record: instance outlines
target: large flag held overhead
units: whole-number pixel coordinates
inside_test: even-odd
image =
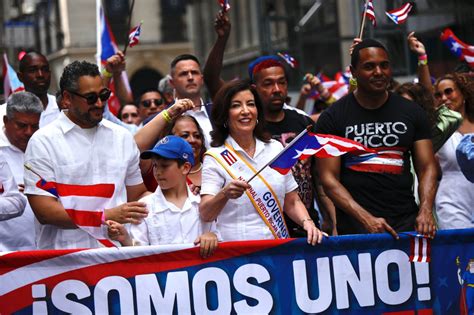
[[[385,11],[386,15],[396,24],[403,24],[406,20],[413,6],[413,4],[409,2],[405,3],[402,7],[389,11]]]
[[[18,78],[17,74],[11,65],[9,64],[7,55],[4,52],[3,57],[4,61],[3,65],[3,69],[2,73],[4,81],[3,83],[4,91],[4,98],[7,99],[10,94],[21,91],[25,90],[23,83]]]
[[[367,4],[367,8],[365,8],[365,16],[370,20],[371,20],[373,26],[376,27],[376,19],[375,12],[372,0],[368,0]]]
[[[441,33],[440,40],[446,45],[453,54],[461,60],[465,60],[473,69],[474,67],[474,46],[467,44],[462,41],[453,33],[451,29],[447,28]]]
[[[331,135],[312,133],[305,129],[289,144],[285,148],[282,152],[275,157],[268,165],[282,174],[287,174],[298,160],[303,160],[311,156],[315,156],[319,158],[327,158],[340,156],[349,152],[371,153],[375,156],[375,151],[366,147],[355,141],[349,139]]]
[[[104,207],[109,199],[113,196],[115,188],[114,184],[77,185],[64,184],[46,181],[42,177],[36,184],[37,187],[46,191],[58,198],[64,207],[67,213],[77,227],[88,233],[104,246],[109,247],[116,247],[104,234],[102,227],[102,220]]]
[[[115,38],[104,14],[103,7],[100,10],[100,32],[101,36],[98,54],[100,58],[102,65],[106,63],[107,59],[111,57],[119,51]],[[109,109],[115,116],[118,112],[121,105],[119,100],[115,92],[115,85],[112,78],[112,80],[110,80],[108,88],[112,91],[112,93],[108,101]],[[125,87],[131,96],[131,90],[128,79],[127,73],[123,71],[121,76]]]

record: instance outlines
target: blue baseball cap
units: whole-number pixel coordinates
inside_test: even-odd
[[[456,149],[456,156],[458,164],[462,172],[467,180],[474,183],[474,133],[466,134],[462,139],[458,145]]]
[[[141,153],[140,158],[143,159],[149,159],[156,155],[164,158],[178,160],[182,160],[190,163],[193,167],[195,163],[193,150],[190,144],[179,136],[170,135],[161,139],[155,146],[152,150],[148,150]]]

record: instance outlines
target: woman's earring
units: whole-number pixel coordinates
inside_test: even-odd
[[[224,128],[227,128],[227,124],[226,121],[223,125]]]
[[[256,123],[257,126],[259,122],[257,118]]]

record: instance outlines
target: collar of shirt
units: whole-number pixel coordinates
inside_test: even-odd
[[[1,128],[3,129],[0,133],[0,148],[3,147],[8,147],[12,149],[13,151],[17,151],[21,153],[23,153],[21,150],[12,144],[11,143],[8,139],[5,133],[5,127]]]
[[[48,99],[48,103],[42,114],[44,115],[48,115],[53,113],[56,114],[59,110],[59,108],[56,101],[56,97],[54,95],[48,94],[47,95]]]
[[[77,125],[69,119],[65,113],[66,112],[61,112],[58,118],[57,119],[61,129],[64,134],[65,134],[74,128],[76,128],[83,129]],[[107,123],[104,122],[103,118],[102,121],[98,123],[97,127],[100,128],[105,127],[109,128],[108,127]]]
[[[244,149],[242,149],[238,143],[229,135],[226,141],[226,142],[232,146],[235,151],[239,151],[243,153],[248,156]],[[256,138],[255,137],[256,142],[256,146],[255,151],[253,158],[254,158],[264,151],[265,147],[265,143],[262,141]]]
[[[153,196],[153,201],[154,212],[158,213],[163,211],[169,210],[173,212],[183,212],[187,211],[191,209],[193,204],[200,204],[200,195],[194,195],[190,190],[188,185],[187,188],[187,192],[188,196],[181,210],[180,208],[179,208],[172,203],[166,200],[164,196],[160,187],[158,186]]]

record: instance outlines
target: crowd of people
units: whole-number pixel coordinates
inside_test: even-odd
[[[474,158],[474,81],[468,73],[451,73],[431,82],[425,47],[411,32],[407,44],[418,57],[418,83],[399,84],[392,79],[389,52],[379,41],[355,39],[351,51],[351,90],[337,101],[314,74],[307,73],[296,108],[289,103],[287,68],[279,56],[261,56],[248,65],[248,79],[236,79],[226,82],[220,77],[225,49],[232,28],[226,12],[219,12],[215,22],[217,38],[204,65],[192,54],[179,55],[170,63],[170,72],[154,88],[141,91],[133,101],[124,97],[117,117],[108,110],[109,82],[113,78],[121,98],[120,78],[127,58],[120,52],[108,59],[103,71],[87,61],[75,61],[64,68],[56,97],[48,94],[51,76],[48,60],[39,52],[29,52],[20,60],[18,76],[27,91],[14,93],[0,109],[3,125],[0,134],[0,251],[43,249],[96,248],[104,245],[104,238],[118,246],[134,246],[188,243],[199,244],[203,258],[211,255],[222,241],[274,239],[303,236],[311,246],[320,243],[325,236],[387,232],[397,239],[399,232],[414,230],[429,237],[435,237],[437,229],[474,228],[474,186],[472,173]],[[313,157],[299,161],[286,176],[265,165],[309,125],[315,133],[336,135],[359,142],[376,153],[349,153],[343,156],[319,159]],[[300,109],[311,91],[318,91],[323,108],[309,115]],[[211,101],[203,100],[205,86]]]

